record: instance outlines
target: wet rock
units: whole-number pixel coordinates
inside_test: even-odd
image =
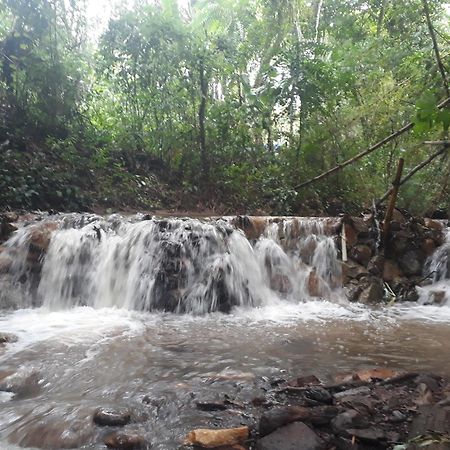
[[[225,405],[225,403],[221,401],[214,401],[216,402],[210,401],[199,401],[201,402],[196,402],[196,407],[201,410],[206,411],[218,411],[225,410],[227,409],[227,405]]]
[[[303,387],[307,386],[320,385],[321,381],[314,375],[310,375],[308,376],[300,377],[290,380],[288,383],[290,386]]]
[[[259,432],[262,436],[266,435],[279,428],[292,422],[301,421],[308,422],[314,425],[324,425],[330,423],[333,418],[338,414],[337,408],[330,406],[308,408],[296,406],[285,406],[272,409],[263,413],[261,416],[259,424]]]
[[[226,429],[197,429],[190,432],[187,436],[184,442],[185,445],[195,445],[206,448],[216,448],[222,446],[230,446],[241,443],[247,440],[249,436],[249,429],[246,425],[245,427]]]
[[[11,236],[17,229],[15,226],[10,223],[11,222],[10,218],[5,215],[0,215],[0,243],[5,241],[9,239]]]
[[[25,369],[19,370],[15,373],[3,379],[0,384],[0,391],[10,392],[14,394],[14,399],[22,399],[36,396],[40,391],[39,373]]]
[[[147,448],[148,446],[144,437],[138,434],[126,433],[112,433],[105,438],[104,441],[105,444],[108,448],[122,450],[142,450]]]
[[[323,294],[323,282],[315,270],[313,269],[310,273],[308,277],[308,292],[311,297],[321,297]]]
[[[384,270],[385,258],[381,255],[377,255],[373,257],[372,257],[369,262],[367,266],[367,269],[369,273],[373,275],[378,277],[382,276]]]
[[[373,277],[368,277],[360,282],[367,287],[364,287],[358,298],[358,302],[365,304],[372,304],[381,302],[384,298],[384,287],[382,282],[379,278]]]
[[[303,394],[304,398],[309,405],[315,406],[319,404],[332,404],[333,398],[329,392],[323,387],[318,386],[316,387],[312,387],[305,389]]]
[[[395,280],[397,280],[403,277],[403,273],[400,269],[395,261],[389,259],[385,259],[384,266],[382,274],[383,280],[387,282],[391,282]]]
[[[131,420],[131,413],[127,410],[119,410],[103,408],[99,408],[94,412],[93,419],[94,423],[100,426],[124,426],[128,424]]]
[[[357,245],[353,247],[352,247],[350,251],[350,254],[351,258],[360,264],[366,267],[372,256],[372,250],[366,245]]]
[[[18,341],[18,337],[16,335],[8,333],[4,333],[0,332],[0,346],[3,345],[10,343],[14,343]]]
[[[421,249],[423,252],[427,257],[432,255],[436,248],[436,244],[434,240],[430,238],[426,238],[421,244]]]
[[[312,429],[302,422],[296,422],[282,427],[268,435],[258,440],[256,446],[257,450],[321,450],[325,448],[325,443]]]
[[[363,266],[356,262],[351,259],[348,259],[348,262],[341,262],[343,283],[346,284],[352,279],[356,279],[358,276],[368,274],[368,270]]]
[[[374,427],[364,429],[350,429],[346,430],[348,435],[356,438],[363,441],[379,443],[379,441],[386,440],[386,435],[381,429]]]
[[[43,252],[47,251],[50,241],[52,232],[58,228],[58,224],[55,222],[45,222],[38,225],[34,226],[31,231],[30,238],[30,245],[34,246],[37,249]]]
[[[343,432],[350,428],[365,428],[369,426],[369,423],[366,417],[363,416],[360,412],[353,409],[351,409],[337,415],[331,422],[334,432]]]
[[[422,271],[422,267],[424,259],[425,259],[423,253],[419,250],[409,250],[399,258],[399,265],[404,274],[408,276],[419,275]]]

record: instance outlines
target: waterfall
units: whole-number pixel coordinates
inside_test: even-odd
[[[431,257],[427,261],[425,265],[425,276],[429,276],[429,277],[433,284],[418,289],[419,293],[419,301],[423,304],[428,304],[432,303],[442,305],[448,303],[450,299],[450,228],[447,228],[445,243],[436,249]]]
[[[105,218],[93,215],[71,214],[49,218],[45,221],[24,226],[5,244],[0,256],[0,307],[17,307],[43,306],[55,310],[79,306],[89,306],[94,308],[113,307],[142,311],[165,311],[200,314],[215,311],[229,312],[235,306],[257,307],[281,300],[300,302],[315,297],[332,297],[339,289],[341,282],[340,266],[332,232],[327,219],[281,218],[242,218],[228,217],[202,220],[173,218],[158,219],[141,216],[126,218],[116,215]]]

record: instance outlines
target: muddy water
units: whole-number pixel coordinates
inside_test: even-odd
[[[53,313],[41,308],[1,313],[0,330],[16,334],[20,340],[0,351],[0,373],[11,375],[3,381],[13,393],[1,393],[0,402],[0,448],[78,448],[101,449],[104,435],[111,431],[92,425],[92,415],[97,407],[127,407],[133,411],[134,422],[124,429],[139,431],[157,449],[176,449],[189,429],[205,426],[233,426],[250,420],[241,412],[203,412],[196,409],[195,401],[223,398],[224,393],[241,402],[247,402],[259,394],[267,376],[282,377],[313,373],[325,379],[336,372],[375,366],[386,366],[398,369],[431,371],[450,376],[450,307],[421,306],[375,310],[318,301],[311,301],[301,304],[275,303],[263,308],[236,309],[232,315],[214,313],[204,316],[141,313],[110,308],[97,310],[85,306]]]

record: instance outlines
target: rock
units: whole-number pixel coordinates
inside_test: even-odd
[[[128,424],[131,420],[131,413],[127,410],[119,410],[100,408],[95,411],[93,418],[94,423],[100,426],[124,426]]]
[[[147,446],[145,439],[141,435],[137,434],[127,433],[113,433],[109,435],[104,439],[105,445],[109,448],[123,450],[140,450],[146,448]]]
[[[293,380],[290,380],[288,384],[291,386],[303,387],[305,386],[320,385],[321,383],[319,379],[314,375],[310,375],[310,376],[299,377]]]
[[[314,425],[324,425],[330,423],[333,418],[338,414],[337,408],[330,406],[308,408],[297,406],[285,406],[272,409],[263,413],[261,416],[259,424],[259,433],[263,436],[268,434],[278,428],[293,422],[300,421],[308,422]]]
[[[320,404],[332,404],[333,399],[331,395],[327,390],[319,386],[314,387],[310,387],[304,390],[304,397],[307,403],[314,406]]]
[[[4,216],[0,216],[0,243],[8,240],[11,236],[17,229],[15,226],[11,224],[8,218]]]
[[[372,257],[369,262],[367,266],[367,269],[369,273],[373,275],[378,277],[382,276],[384,270],[385,258],[381,255],[377,255],[373,257]]]
[[[369,426],[368,420],[359,412],[353,409],[351,409],[337,415],[331,422],[334,431],[339,432],[344,432],[350,428],[365,428]]]
[[[363,280],[362,282],[367,284],[367,287],[365,287],[359,296],[358,301],[364,304],[372,304],[381,302],[384,298],[384,287],[382,282],[379,278],[372,277],[367,280]]]
[[[399,258],[399,265],[402,270],[405,274],[407,276],[419,275],[422,271],[422,267],[424,259],[424,256],[420,250],[409,250]]]
[[[384,432],[378,428],[372,427],[365,429],[350,429],[346,430],[348,435],[359,439],[363,441],[374,442],[380,443],[378,441],[386,440],[386,436]]]
[[[406,222],[406,220],[404,216],[398,209],[394,209],[392,215],[392,221],[398,222],[400,224],[405,224]]]
[[[353,247],[352,247],[350,251],[350,257],[357,262],[362,265],[366,267],[368,263],[372,256],[372,250],[366,245],[357,245]]]
[[[428,228],[436,230],[442,231],[443,227],[443,224],[437,220],[426,218],[425,219],[425,226]]]
[[[310,428],[305,424],[301,422],[297,422],[282,427],[270,434],[257,441],[256,446],[257,450],[321,450],[326,447],[324,441]]]
[[[357,232],[353,227],[353,226],[348,223],[345,223],[345,232],[346,242],[347,248],[350,248],[357,244],[358,241]]]
[[[384,281],[389,282],[391,282],[400,278],[404,276],[402,272],[395,261],[388,259],[386,259],[384,263],[383,274],[382,276]]]
[[[48,250],[48,245],[49,247],[52,232],[58,228],[58,224],[55,222],[45,222],[38,225],[33,226],[31,230],[30,239],[30,244],[40,250],[44,252]]]
[[[224,402],[218,401],[216,402],[196,402],[196,407],[201,410],[206,411],[214,411],[224,410],[228,409]]]
[[[347,259],[349,261],[341,263],[343,282],[344,285],[348,283],[349,280],[357,278],[360,275],[367,274],[368,270],[363,266],[356,262],[351,259]]]
[[[18,337],[15,335],[8,333],[4,333],[0,332],[0,346],[6,344],[10,343],[14,343],[18,341]]]
[[[421,249],[423,252],[427,257],[432,255],[434,252],[436,248],[436,244],[434,240],[430,238],[427,238],[423,240],[421,244]]]
[[[249,435],[249,428],[246,426],[243,427],[226,429],[197,429],[190,432],[187,436],[184,442],[185,445],[196,445],[205,448],[214,448],[222,446],[230,446],[241,443],[248,439]]]
[[[310,273],[308,277],[308,282],[307,284],[308,288],[308,292],[311,297],[321,297],[323,294],[323,283],[321,279],[315,270],[314,268]]]

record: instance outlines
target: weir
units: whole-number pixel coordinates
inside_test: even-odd
[[[314,297],[332,298],[341,288],[341,269],[337,256],[335,230],[339,223],[338,219],[316,218],[232,217],[204,219],[152,218],[141,216],[126,218],[116,215],[104,218],[98,216],[71,214],[25,225],[6,243],[0,257],[0,264],[2,268],[0,301],[3,306],[18,307],[44,306],[54,310],[65,309],[75,306],[115,307],[141,311],[166,311],[199,314],[216,311],[228,312],[235,306],[264,306],[276,298],[298,303]]]

